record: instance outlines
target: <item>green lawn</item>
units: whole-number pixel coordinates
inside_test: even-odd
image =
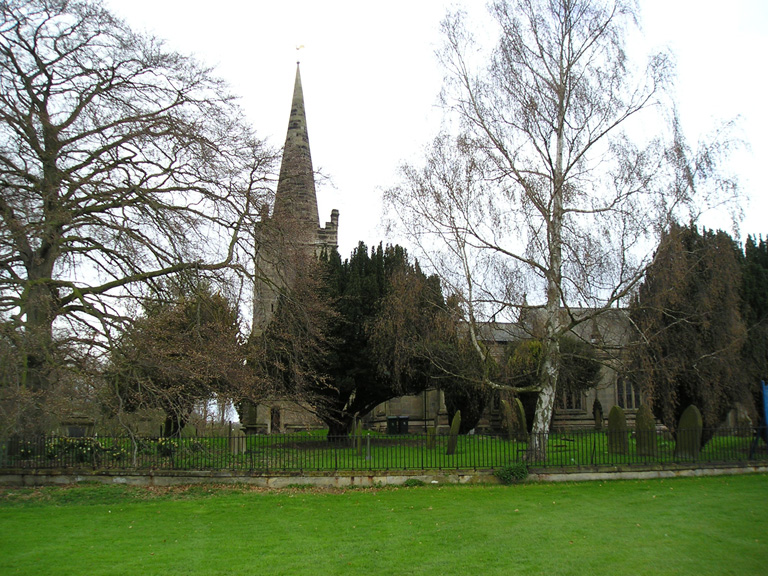
[[[326,491],[303,489],[273,491],[205,486],[164,490],[94,485],[34,489],[0,488],[0,574],[93,575],[109,574],[176,575],[260,574],[311,575],[354,574],[378,575],[609,574],[709,574],[764,575],[768,564],[768,475],[745,476],[593,483],[454,486],[434,486]]]

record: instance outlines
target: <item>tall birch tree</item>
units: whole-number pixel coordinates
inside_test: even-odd
[[[626,54],[626,37],[636,24],[636,6],[629,0],[497,0],[491,4],[491,17],[500,39],[487,56],[471,33],[466,13],[450,14],[442,24],[446,46],[438,53],[447,74],[442,99],[447,127],[428,149],[423,166],[404,165],[401,184],[387,191],[385,198],[411,239],[418,244],[452,290],[463,296],[472,339],[479,354],[488,353],[477,340],[477,323],[502,317],[519,321],[521,309],[539,319],[542,356],[531,450],[534,457],[545,456],[546,439],[553,413],[559,372],[561,339],[579,323],[626,301],[652,257],[652,247],[674,213],[692,220],[706,203],[699,195],[703,181],[714,176],[714,188],[735,192],[731,181],[717,178],[716,161],[722,148],[718,143],[693,151],[686,145],[672,109],[669,114],[669,140],[647,136],[650,126],[664,119],[662,104],[672,70],[666,55],[653,55],[640,70],[633,67]]]

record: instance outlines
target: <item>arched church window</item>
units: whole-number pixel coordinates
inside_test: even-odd
[[[617,405],[625,410],[630,410],[639,409],[641,402],[639,391],[632,383],[620,375],[617,379],[616,389],[617,397]]]

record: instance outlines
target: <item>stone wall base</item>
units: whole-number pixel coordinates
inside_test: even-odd
[[[28,486],[69,485],[83,482],[139,486],[164,486],[198,484],[243,484],[269,488],[283,488],[291,486],[344,487],[364,487],[401,485],[410,480],[418,480],[427,484],[449,484],[500,483],[491,470],[465,471],[396,471],[368,473],[345,473],[327,474],[311,473],[284,475],[243,474],[218,471],[148,471],[144,472],[124,470],[33,470],[8,469],[0,471],[0,486]],[[752,473],[768,473],[768,464],[762,465],[690,467],[627,467],[559,470],[551,469],[531,469],[527,482],[562,482],[627,480],[745,474]]]

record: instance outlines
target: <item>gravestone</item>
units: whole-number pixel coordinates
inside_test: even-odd
[[[628,431],[625,413],[623,409],[618,406],[613,406],[608,417],[608,452],[611,454],[628,454]]]
[[[61,425],[66,432],[67,436],[75,438],[92,437],[94,433],[95,423],[94,419],[84,415],[78,414],[72,414],[61,421]]]
[[[242,429],[246,435],[265,434],[267,431],[267,424],[259,419],[259,407],[255,404],[249,401],[243,401],[240,413]]]
[[[597,431],[602,431],[603,427],[603,417],[604,419],[603,409],[599,399],[596,398],[593,404],[592,413],[593,411],[594,425],[594,429]]]
[[[354,430],[355,443],[357,455],[362,457],[363,453],[363,420],[358,420]]]
[[[703,423],[702,417],[698,408],[694,405],[689,405],[681,415],[676,434],[676,442],[674,454],[675,458],[687,460],[696,460],[700,454]]]
[[[437,422],[435,418],[435,424],[427,428],[426,441],[426,445],[427,449],[434,449],[436,446],[437,426]]]
[[[243,432],[238,430],[231,433],[229,438],[229,442],[230,450],[231,454],[236,455],[244,454],[246,451],[246,437]]]
[[[655,456],[657,452],[657,440],[656,423],[650,410],[647,406],[643,405],[638,410],[636,416],[635,425],[637,452],[639,456]]]
[[[458,439],[459,430],[461,422],[461,413],[458,409],[455,414],[451,424],[447,448],[446,455],[453,455],[456,450]]]
[[[503,428],[506,432],[510,441],[516,440],[522,442],[528,442],[527,424],[524,409],[519,398],[513,397],[508,400],[504,399],[501,400],[502,412],[502,422]]]

